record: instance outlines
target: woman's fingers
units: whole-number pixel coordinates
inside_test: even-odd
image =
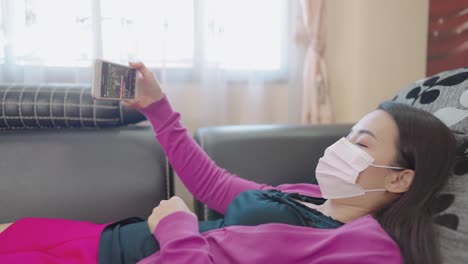
[[[137,105],[139,101],[136,99],[129,99],[131,100],[122,101],[122,105],[124,105],[126,107],[137,107]]]
[[[129,62],[129,65],[139,71],[142,75],[144,79],[147,79],[154,78],[154,76],[152,72],[143,64],[145,63],[139,62]]]

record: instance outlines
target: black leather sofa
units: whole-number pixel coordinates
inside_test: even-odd
[[[147,218],[154,207],[158,205],[160,200],[168,198],[174,194],[173,180],[168,161],[149,127],[120,127],[116,128],[86,129],[61,129],[14,131],[0,131],[0,223],[10,222],[23,217],[48,217],[80,220],[101,223],[113,221],[132,216]]]

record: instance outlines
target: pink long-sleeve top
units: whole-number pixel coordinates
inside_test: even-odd
[[[160,251],[138,262],[138,264],[169,264],[188,263],[192,264],[219,263],[330,263],[404,263],[398,246],[371,215],[364,216],[335,229],[320,229],[282,224],[266,224],[255,226],[231,226],[213,230],[200,234],[198,230],[198,220],[191,214],[184,212],[175,212],[163,218],[156,228],[154,234],[160,245]],[[178,176],[194,196],[211,208],[223,214],[230,203],[237,195],[246,190],[264,190],[273,188],[286,192],[293,192],[314,197],[321,197],[318,186],[311,184],[285,184],[274,187],[240,178],[217,166],[191,137],[180,121],[180,114],[174,111],[165,95],[162,99],[142,110],[152,125],[157,138]]]

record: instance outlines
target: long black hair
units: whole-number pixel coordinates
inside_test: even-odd
[[[415,176],[411,185],[407,192],[403,193],[396,201],[377,212],[376,218],[389,235],[397,242],[406,263],[412,263],[437,264],[442,262],[437,235],[433,220],[433,211],[434,203],[438,194],[445,185],[451,172],[455,157],[456,141],[452,132],[440,120],[430,113],[411,106],[393,102],[383,102],[377,107],[392,116],[398,127],[399,135],[396,144],[397,153],[394,163],[398,166],[415,170]]]

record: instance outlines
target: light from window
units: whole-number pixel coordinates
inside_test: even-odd
[[[230,0],[206,0],[206,24],[208,33],[206,37],[206,47],[207,60],[213,64],[218,64],[223,68],[237,70],[279,70],[281,61],[281,45],[284,34],[283,27],[285,13],[282,4],[285,1],[277,0],[238,0],[234,1]]]
[[[16,64],[21,65],[69,66],[88,65],[92,57],[92,44],[91,15],[90,1],[76,0],[26,0],[22,1],[14,1],[10,2],[14,11],[12,17],[13,19],[9,21],[12,38],[13,56]]]
[[[81,0],[3,0],[1,7],[0,61],[14,65],[31,65],[61,67],[76,66],[89,67],[94,56],[118,62],[133,60],[142,60],[152,67],[183,68],[191,68],[201,63],[208,67],[213,66],[229,70],[262,70],[273,71],[280,70],[285,34],[286,0],[132,0],[101,0],[97,1]]]
[[[181,0],[140,0],[128,1],[102,0],[103,57],[112,60],[123,60],[125,61],[137,59],[143,60],[149,65],[155,66],[176,67],[191,67],[193,60],[194,34],[194,14],[193,1]]]

